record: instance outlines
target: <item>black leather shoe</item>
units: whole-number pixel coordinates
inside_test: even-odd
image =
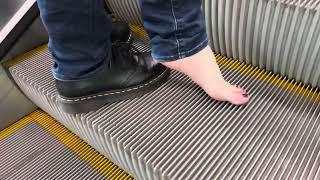
[[[129,27],[127,23],[120,21],[116,21],[112,23],[112,27],[111,38],[112,43],[118,42],[122,42],[131,43],[132,39],[132,32]]]
[[[169,76],[170,72],[166,67],[160,64],[154,65],[150,65],[151,59],[150,53],[146,53],[142,54],[132,48],[129,43],[118,41],[114,43],[112,48],[113,58],[107,66],[104,69],[88,79],[63,81],[56,80],[56,86],[59,94],[58,103],[66,113],[84,113],[98,109],[108,103],[138,97],[153,90],[154,90],[163,84]]]

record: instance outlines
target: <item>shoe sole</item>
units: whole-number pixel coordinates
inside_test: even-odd
[[[103,92],[86,96],[77,97],[73,98],[61,97],[63,96],[58,96],[58,104],[64,112],[71,114],[80,113],[85,113],[96,110],[102,107],[107,104],[123,100],[133,99],[137,97],[141,97],[143,95],[156,89],[166,82],[166,81],[170,75],[170,71],[171,70],[167,69],[156,77],[145,83],[140,85],[134,86],[128,88],[108,91]]]

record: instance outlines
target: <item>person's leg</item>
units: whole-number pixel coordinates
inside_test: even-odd
[[[82,113],[98,109],[107,103],[117,101],[134,98],[138,97],[155,89],[164,83],[169,75],[170,70],[164,66],[160,64],[151,67],[147,66],[147,61],[151,59],[149,54],[136,53],[131,50],[130,31],[127,24],[119,23],[113,23],[113,31],[111,27],[111,20],[104,8],[104,0],[38,0],[41,17],[49,34],[49,47],[55,62],[53,69],[57,91],[59,95],[57,101],[60,107],[67,113]]]
[[[88,77],[93,74],[101,68],[103,63],[107,63],[111,57],[110,55],[111,45],[110,35],[112,26],[111,19],[104,9],[104,0],[80,0],[76,1],[72,0],[37,0],[42,20],[49,34],[49,48],[55,60],[55,64],[53,69],[53,73],[56,79],[65,80],[69,80],[82,79]]]
[[[144,20],[144,26],[148,33],[152,44],[152,55],[154,59],[168,67],[182,72],[190,77],[195,82],[199,85],[206,91],[208,95],[217,100],[230,102],[234,104],[244,104],[248,102],[249,98],[244,89],[242,89],[232,85],[225,81],[220,71],[213,53],[208,44],[204,17],[201,11],[201,6],[202,0],[168,0],[164,1],[158,0],[140,0],[143,18]]]

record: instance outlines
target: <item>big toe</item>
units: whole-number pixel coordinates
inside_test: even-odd
[[[232,93],[229,97],[228,95],[227,101],[228,101],[233,104],[238,105],[246,104],[248,103],[250,98],[249,98],[248,94],[239,92],[236,92]]]

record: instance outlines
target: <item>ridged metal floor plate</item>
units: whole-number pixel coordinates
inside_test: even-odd
[[[318,90],[312,88],[260,69],[255,68],[221,56],[217,56],[223,74],[228,81],[246,88],[251,97],[250,104],[243,106],[236,106],[223,102],[218,102],[211,99],[187,77],[177,72],[173,72],[168,82],[155,91],[140,98],[109,104],[96,111],[85,114],[69,115],[61,111],[57,105],[57,94],[51,72],[52,59],[46,48],[42,48],[9,69],[13,77],[24,93],[40,107],[123,169],[138,179],[320,179],[320,107]]]
[[[235,1],[229,0],[203,0],[204,8],[204,12],[206,16],[207,30],[213,50],[226,56],[245,61],[250,64],[284,75],[314,86],[320,86],[320,65],[319,61],[320,33],[320,0],[239,0]],[[127,1],[135,1],[133,0],[124,0]]]
[[[24,118],[18,122],[0,132],[0,180],[46,179],[129,179],[134,179],[124,172],[115,165],[93,149],[87,144],[70,132],[44,112],[38,110]]]

